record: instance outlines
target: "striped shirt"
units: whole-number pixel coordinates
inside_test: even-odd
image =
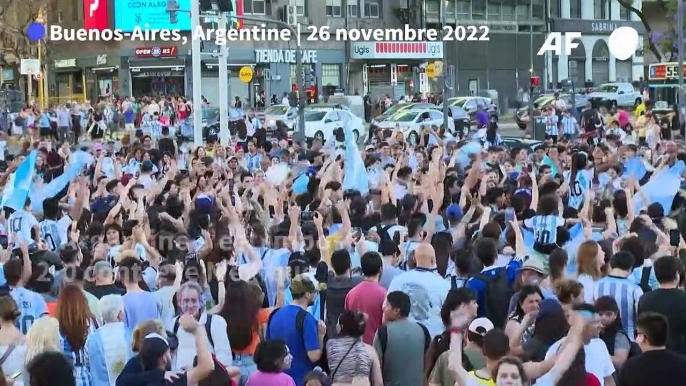
[[[88,386],[93,385],[93,379],[90,373],[88,353],[87,350],[87,345],[80,349],[75,351],[67,339],[62,334],[60,337],[62,352],[72,366],[74,377],[76,381],[75,386]],[[94,331],[93,325],[89,325],[89,334]]]
[[[250,155],[249,153],[245,155],[245,159],[247,163],[247,167],[250,172],[257,170],[260,168],[261,158],[262,160],[262,155],[258,153],[254,155]]]
[[[552,135],[557,136],[558,134],[558,116],[554,115],[550,115],[546,117],[546,128],[545,133],[548,135]]]
[[[643,293],[641,288],[627,278],[612,276],[607,276],[596,283],[594,290],[594,300],[602,296],[611,296],[618,304],[623,327],[628,336],[631,341],[635,341],[635,335],[637,312],[639,301]]]
[[[577,133],[577,121],[575,117],[571,116],[564,116],[562,119],[563,134],[568,135],[576,135]]]

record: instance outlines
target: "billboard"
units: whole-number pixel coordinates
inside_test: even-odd
[[[114,0],[115,20],[115,28],[127,32],[132,32],[137,25],[146,30],[145,24],[148,25],[147,29],[178,29],[184,31],[191,31],[191,18],[187,12],[178,12],[176,24],[171,24],[169,15],[166,11],[167,3],[163,0]],[[190,10],[191,6],[191,0],[178,0],[180,10]],[[105,2],[105,0],[90,0],[93,1],[100,1]]]
[[[107,0],[83,0],[84,10],[84,28],[87,30],[98,30],[100,31],[108,29],[108,19]]]
[[[192,28],[191,18],[188,12],[178,12],[177,17],[178,22],[171,25],[169,15],[166,11],[167,3],[163,0],[114,0],[115,24],[115,29],[119,29],[125,32],[132,32],[137,25],[144,29],[146,24],[149,25],[148,29],[177,29],[183,31],[190,31]],[[234,16],[243,16],[243,0],[232,0],[234,12],[230,13]],[[191,7],[191,0],[178,0],[180,10],[190,11]],[[232,28],[242,28],[243,20],[233,19],[229,26]],[[84,0],[85,4],[92,2],[101,2],[106,4],[106,0]]]

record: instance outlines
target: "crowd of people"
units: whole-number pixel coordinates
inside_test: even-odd
[[[229,147],[214,142],[194,147],[176,137],[187,103],[182,99],[158,101],[108,100],[95,107],[89,121],[111,109],[124,109],[126,138],[94,136],[93,146],[69,146],[81,136],[83,104],[58,107],[57,128],[22,131],[24,143],[18,154],[10,154],[0,178],[2,194],[0,296],[0,385],[222,385],[259,386],[390,385],[394,386],[559,385],[639,386],[674,383],[686,375],[685,217],[681,183],[686,167],[681,138],[637,136],[634,142],[612,131],[614,123],[580,127],[576,136],[550,134],[536,147],[508,148],[481,135],[461,143],[438,127],[425,131],[415,147],[391,131],[378,130],[362,150],[346,131],[326,145],[313,138],[302,144],[258,135],[232,135]],[[624,121],[623,111],[616,118],[622,129],[652,116],[649,103],[639,119]],[[590,106],[584,117],[601,114]],[[165,116],[168,105],[176,112]]]

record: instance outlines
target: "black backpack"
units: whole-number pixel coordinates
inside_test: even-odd
[[[200,386],[208,386],[231,385],[231,378],[223,364],[219,362],[213,352],[212,356],[214,363],[214,369],[206,379],[199,383]],[[214,343],[211,332],[212,315],[208,314],[206,316],[206,321],[204,325],[206,334],[209,342],[214,350]],[[178,337],[178,332],[180,325],[180,320],[177,316],[173,328],[174,335]],[[197,355],[194,359],[194,366],[197,366]]]
[[[396,245],[399,243],[394,240],[394,238],[389,235],[388,230],[392,228],[392,227],[396,225],[394,224],[382,227],[379,231],[380,245],[385,242],[392,242],[396,244]]]
[[[319,360],[313,363],[315,367],[320,367],[325,373],[329,373],[328,361],[326,353],[326,346],[328,339],[325,335],[321,348],[322,354]],[[308,313],[305,309],[300,309],[297,314],[295,323],[296,329],[302,338],[303,340],[303,345],[305,344],[304,337],[304,323]],[[273,310],[268,319],[266,328],[265,333],[265,339],[270,340],[270,333],[269,335],[271,321],[274,316],[281,308],[277,308]],[[321,308],[324,309],[323,304],[321,304]]]
[[[378,332],[378,337],[383,358],[385,358],[385,354],[387,346],[388,340],[388,330],[386,325],[379,327]],[[424,354],[428,351],[431,341],[431,337],[427,328],[421,323],[417,322],[417,323],[421,328],[423,332],[425,340],[424,343]],[[383,360],[381,366],[383,371]]]
[[[639,286],[642,290],[644,294],[648,292],[652,291],[652,289],[649,283],[652,267],[643,267]]]
[[[509,301],[513,294],[513,291],[508,280],[505,267],[499,267],[497,276],[493,277],[482,274],[474,274],[472,277],[481,279],[485,284],[485,316],[493,322],[495,328],[504,328],[508,315]]]

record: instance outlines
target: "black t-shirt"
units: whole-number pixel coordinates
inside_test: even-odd
[[[671,350],[686,355],[686,292],[676,289],[658,289],[642,295],[638,306],[638,314],[645,312],[655,312],[664,315],[668,319],[670,331],[670,336],[667,347]]]
[[[584,125],[583,129],[587,132],[591,132],[596,130],[595,124],[597,123],[598,119],[598,114],[596,110],[591,108],[586,110],[582,111],[582,120],[584,121]]]
[[[175,154],[175,149],[173,141],[173,139],[166,137],[162,138],[158,141],[158,145],[159,151],[163,154],[168,152],[172,155],[172,159]]]
[[[658,385],[675,385],[686,379],[686,356],[681,355],[667,350],[648,351],[626,361],[620,372],[616,386],[635,386]]]
[[[122,289],[113,284],[102,286],[96,286],[85,289],[90,293],[99,299],[107,295],[124,295],[126,291]]]

